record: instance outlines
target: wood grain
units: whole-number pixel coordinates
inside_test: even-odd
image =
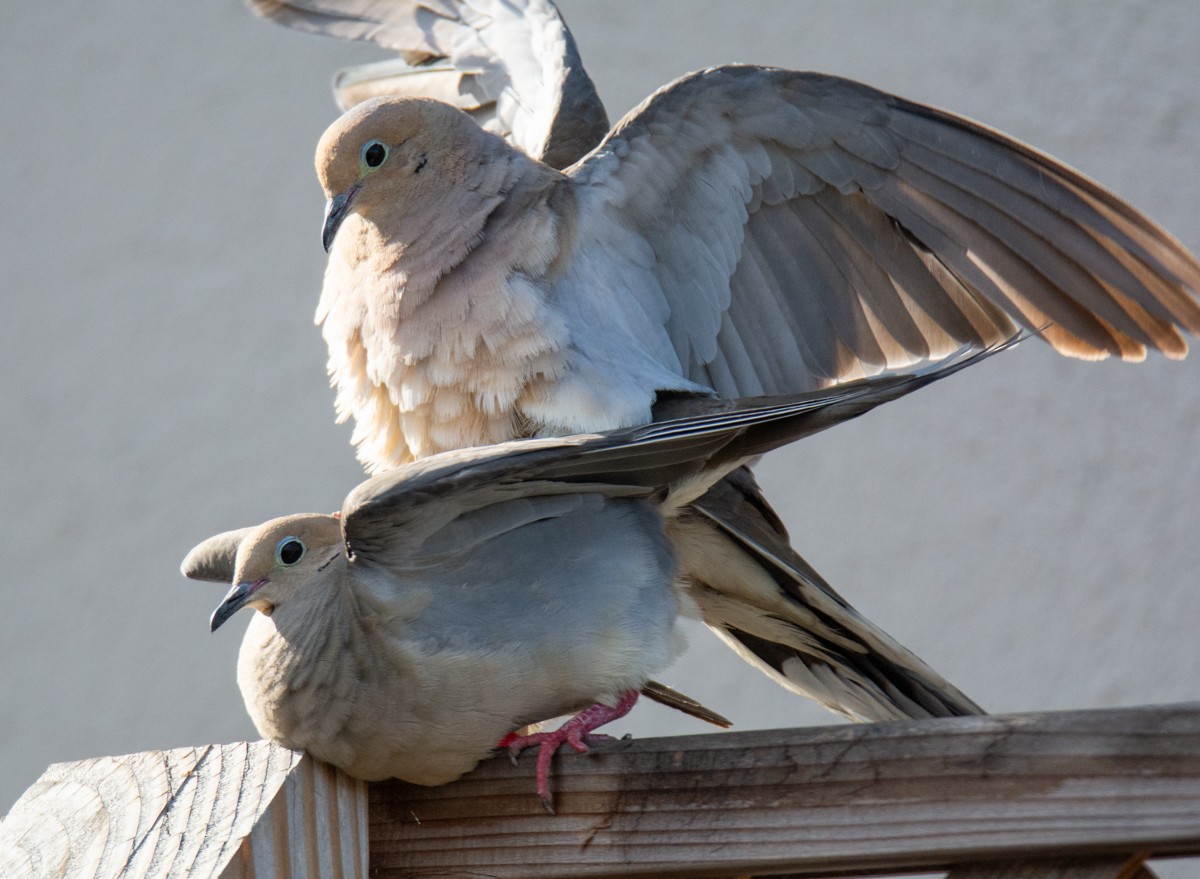
[[[307,756],[298,763],[225,870],[219,875],[222,879],[366,879],[368,868],[368,842],[367,785]]]
[[[491,760],[455,784],[430,790],[393,781],[370,785],[371,875],[382,877],[484,876],[493,877],[716,877],[785,874],[805,877],[952,867],[959,864],[1089,855],[1151,853],[1200,853],[1200,705],[1190,705],[765,731],[639,741],[598,749],[590,756],[561,755],[555,765],[556,816],[543,813],[535,798],[532,758],[514,769],[503,759]]]
[[[256,876],[365,877],[365,786],[294,752],[262,741],[149,752],[52,765],[21,797],[0,826],[0,875],[8,879],[23,877],[173,877],[243,879]],[[341,826],[348,812],[352,820]]]

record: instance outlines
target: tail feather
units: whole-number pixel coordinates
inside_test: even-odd
[[[981,708],[920,659],[856,611],[789,544],[748,470],[742,467],[713,488],[674,524],[683,571],[705,623],[747,660],[787,688],[813,699],[836,713],[858,722],[984,714]],[[695,555],[700,544],[723,545],[724,553]]]

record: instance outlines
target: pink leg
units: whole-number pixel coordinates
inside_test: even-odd
[[[628,714],[638,699],[638,691],[632,690],[622,694],[614,707],[597,703],[580,712],[554,731],[521,736],[511,733],[503,737],[497,745],[502,748],[507,748],[514,762],[524,748],[537,745],[536,783],[538,796],[547,812],[553,813],[552,798],[549,786],[549,774],[552,757],[563,744],[567,744],[579,753],[587,752],[590,745],[611,737],[592,734],[595,729]]]

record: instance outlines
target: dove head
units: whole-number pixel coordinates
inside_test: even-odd
[[[437,211],[458,186],[468,182],[501,140],[484,132],[467,114],[447,104],[427,99],[380,97],[360,103],[340,117],[323,135],[317,147],[316,166],[318,177],[328,199],[322,242],[328,252],[343,221],[353,213],[376,227],[389,239],[403,235],[404,224],[420,219],[422,212]]]
[[[237,548],[232,587],[211,617],[210,627],[213,632],[242,607],[250,607],[266,614],[272,613],[277,606],[301,594],[306,587],[317,579],[317,574],[330,559],[345,550],[340,520],[335,516],[316,514],[304,514],[275,519],[248,531]]]

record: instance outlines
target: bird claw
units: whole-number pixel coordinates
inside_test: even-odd
[[[543,808],[550,814],[554,814],[553,801],[549,785],[550,764],[554,755],[565,743],[578,753],[588,753],[591,746],[616,741],[612,736],[592,733],[597,727],[626,715],[637,701],[638,691],[632,690],[621,695],[615,707],[596,703],[568,720],[555,731],[519,735],[514,732],[506,735],[498,742],[498,747],[507,750],[511,762],[516,766],[520,755],[525,749],[536,745],[538,749],[536,768],[536,791]],[[632,737],[627,735],[622,740],[627,740]]]
[[[605,734],[592,734],[585,737],[584,741],[587,747],[579,753],[594,754],[591,748],[598,745],[610,745],[619,741],[616,737]]]

